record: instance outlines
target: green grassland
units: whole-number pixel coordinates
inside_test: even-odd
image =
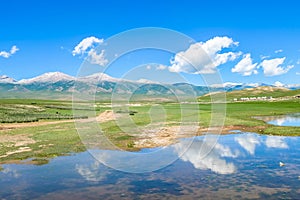
[[[242,90],[238,90],[229,92],[226,93],[226,98],[229,103],[235,99],[237,99],[249,97],[266,97],[270,98],[271,97],[280,100],[284,100],[281,98],[291,99],[295,96],[300,95],[300,90],[291,90],[284,88],[277,87],[273,87],[261,86],[263,87],[251,88]],[[210,102],[211,100],[211,96],[212,95],[208,94],[202,96],[198,98],[199,102]]]
[[[35,122],[43,120],[57,120],[68,119],[81,118],[85,118],[88,116],[73,116],[72,109],[72,105],[70,102],[64,101],[37,100],[20,99],[0,99],[0,123],[14,123],[31,122]]]
[[[6,135],[10,135],[18,137],[18,135],[28,135],[29,138],[36,142],[18,146],[10,145],[6,143],[0,143],[0,155],[4,155],[8,152],[13,152],[24,146],[28,147],[32,150],[20,153],[15,153],[8,156],[0,158],[0,163],[4,163],[8,161],[17,161],[31,158],[34,163],[39,164],[48,162],[49,159],[58,156],[68,154],[74,152],[80,152],[86,150],[80,139],[77,133],[73,123],[62,123],[60,124],[56,124],[43,126],[29,127],[0,132],[0,137],[5,137]]]
[[[265,96],[269,97],[272,96],[273,98],[286,97],[292,97],[300,94],[300,90],[291,90],[284,88],[277,87],[273,87],[261,86],[263,87],[252,88],[236,91],[229,92],[226,94],[227,98],[234,99],[232,98],[248,97],[252,97]]]
[[[291,99],[282,101],[264,101],[242,102],[233,102],[225,104],[219,104],[201,103],[197,104],[161,103],[145,103],[140,106],[120,107],[114,111],[122,110],[120,115],[126,119],[130,119],[134,125],[142,130],[146,125],[169,126],[178,125],[182,122],[199,122],[201,127],[207,127],[211,125],[212,106],[226,107],[226,118],[224,124],[225,127],[239,128],[243,131],[251,131],[263,134],[294,136],[300,136],[300,127],[281,127],[267,124],[266,122],[253,118],[255,116],[271,116],[282,115],[290,113],[300,113],[300,99]],[[0,164],[10,162],[13,160],[24,160],[30,158],[33,163],[40,164],[47,163],[50,158],[57,156],[77,152],[85,151],[86,148],[77,132],[74,122],[64,122],[62,123],[0,130],[0,138],[17,136],[28,137],[32,142],[27,144],[17,146],[12,142],[0,142]],[[0,102],[0,125],[5,125],[9,122],[52,121],[57,121],[63,119],[73,119],[72,101],[39,100],[23,99],[2,99]],[[121,149],[133,151],[139,150],[134,147],[135,136],[140,132],[132,134],[123,129],[126,124],[115,123],[117,121],[107,121],[100,124],[103,134],[115,145]],[[97,115],[109,109],[109,102],[97,102],[93,106],[89,105],[84,107],[80,113],[88,115],[78,115],[78,117],[85,118],[93,113]],[[25,147],[31,149],[27,151],[18,153],[13,153],[8,156],[3,156],[10,152],[17,151],[21,147]],[[123,112],[127,110],[135,112],[132,116],[129,112]]]
[[[243,126],[244,130],[252,130],[259,133],[264,134],[279,135],[300,136],[300,127],[281,127],[267,124],[267,123],[261,120],[253,118],[256,116],[274,116],[283,115],[291,113],[300,113],[300,100],[291,100],[289,101],[285,101],[263,102],[265,101],[259,102],[249,102],[227,103],[227,111],[226,115],[225,126],[235,125],[236,126]]]

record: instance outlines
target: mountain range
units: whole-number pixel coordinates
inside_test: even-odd
[[[175,98],[178,96],[200,96],[210,92],[223,91],[228,91],[241,90],[247,88],[253,88],[263,86],[278,87],[273,85],[261,84],[256,83],[252,84],[234,83],[228,82],[221,85],[213,85],[209,87],[205,86],[198,86],[187,83],[181,83],[167,84],[159,83],[149,80],[143,79],[135,81],[115,78],[103,73],[97,73],[82,77],[75,77],[59,72],[50,72],[28,79],[24,79],[17,81],[13,78],[4,75],[0,77],[0,97],[5,98],[69,98],[72,93],[91,94],[95,93],[98,94],[110,96],[112,93],[121,95],[136,94],[134,95],[165,96],[174,96]],[[284,86],[280,84],[280,87],[285,87],[289,89],[299,89],[300,85]]]

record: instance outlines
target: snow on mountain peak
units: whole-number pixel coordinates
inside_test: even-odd
[[[88,82],[98,82],[102,81],[117,82],[121,81],[123,79],[114,78],[104,73],[94,73],[96,74],[87,75],[89,76],[79,77],[78,79],[79,81]]]
[[[228,82],[223,82],[225,83],[215,84],[211,85],[211,87],[233,87],[239,85],[243,85],[243,83]]]
[[[66,74],[59,72],[48,72],[39,76],[29,79],[23,79],[17,82],[20,84],[30,84],[36,82],[47,82],[54,83],[60,81],[70,81],[75,80],[75,78]]]
[[[15,83],[16,81],[12,78],[11,78],[6,75],[1,75],[0,78],[0,83]]]
[[[157,82],[146,79],[142,79],[144,78],[140,79],[136,81],[137,83],[148,84],[160,84]]]

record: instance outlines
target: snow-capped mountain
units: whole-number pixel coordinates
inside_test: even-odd
[[[5,75],[1,75],[3,76],[0,76],[0,83],[15,83],[16,81],[12,78],[9,77]]]
[[[19,96],[28,98],[37,97],[32,95],[38,95],[43,94],[54,98],[53,95],[69,95],[73,93],[91,94],[96,92],[96,94],[104,94],[111,95],[112,93],[121,95],[126,94],[131,94],[144,96],[147,95],[161,95],[165,97],[166,95],[177,96],[181,95],[187,97],[190,95],[199,96],[212,92],[242,90],[248,88],[255,88],[260,86],[281,87],[292,89],[299,89],[300,85],[284,85],[278,82],[271,85],[260,83],[244,83],[224,82],[226,83],[210,86],[198,86],[187,83],[166,84],[144,79],[134,80],[136,81],[119,78],[115,78],[103,73],[99,73],[75,78],[75,77],[59,72],[49,72],[33,78],[16,81],[14,79],[4,75],[0,77],[0,95],[6,98],[10,96],[14,97]]]
[[[19,84],[24,84],[41,83],[47,83],[45,82],[55,83],[61,81],[74,81],[75,79],[76,78],[69,75],[59,72],[49,72],[47,73],[46,73],[36,77],[28,79],[23,79],[17,82]]]
[[[238,86],[242,86],[247,87],[247,86],[252,87],[258,87],[266,84],[254,83],[243,83],[229,82],[225,82],[220,84],[215,84],[210,87],[217,87],[217,88],[219,87],[230,88]]]
[[[159,84],[159,82],[152,81],[147,79],[141,78],[143,79],[140,79],[136,81],[137,83],[148,84]]]
[[[111,82],[119,82],[123,79],[114,78],[104,73],[96,73],[94,74],[82,77],[80,77],[76,80],[78,81],[94,83],[106,81]]]

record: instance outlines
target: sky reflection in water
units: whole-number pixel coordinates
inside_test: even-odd
[[[299,183],[300,170],[299,137],[262,136],[252,133],[243,133],[222,136],[216,141],[198,136],[186,152],[185,146],[189,139],[183,139],[178,144],[167,147],[168,151],[163,156],[171,156],[182,155],[177,161],[167,167],[151,173],[132,174],[118,171],[110,168],[98,162],[87,152],[55,158],[48,164],[40,166],[7,164],[3,166],[0,176],[1,187],[0,198],[7,199],[35,199],[80,199],[84,198],[97,199],[117,199],[121,198],[125,199],[140,198],[152,199],[161,198],[196,198],[200,199],[215,198],[267,198],[272,199],[289,198],[295,198],[300,195]],[[104,157],[107,151],[93,150],[99,152],[109,163],[110,157]],[[279,162],[285,162],[285,167],[279,167]],[[119,160],[120,163],[130,162],[130,160]]]
[[[271,124],[279,126],[300,126],[300,114],[298,113],[296,114],[287,115],[285,116],[275,117],[267,122],[270,124]]]

